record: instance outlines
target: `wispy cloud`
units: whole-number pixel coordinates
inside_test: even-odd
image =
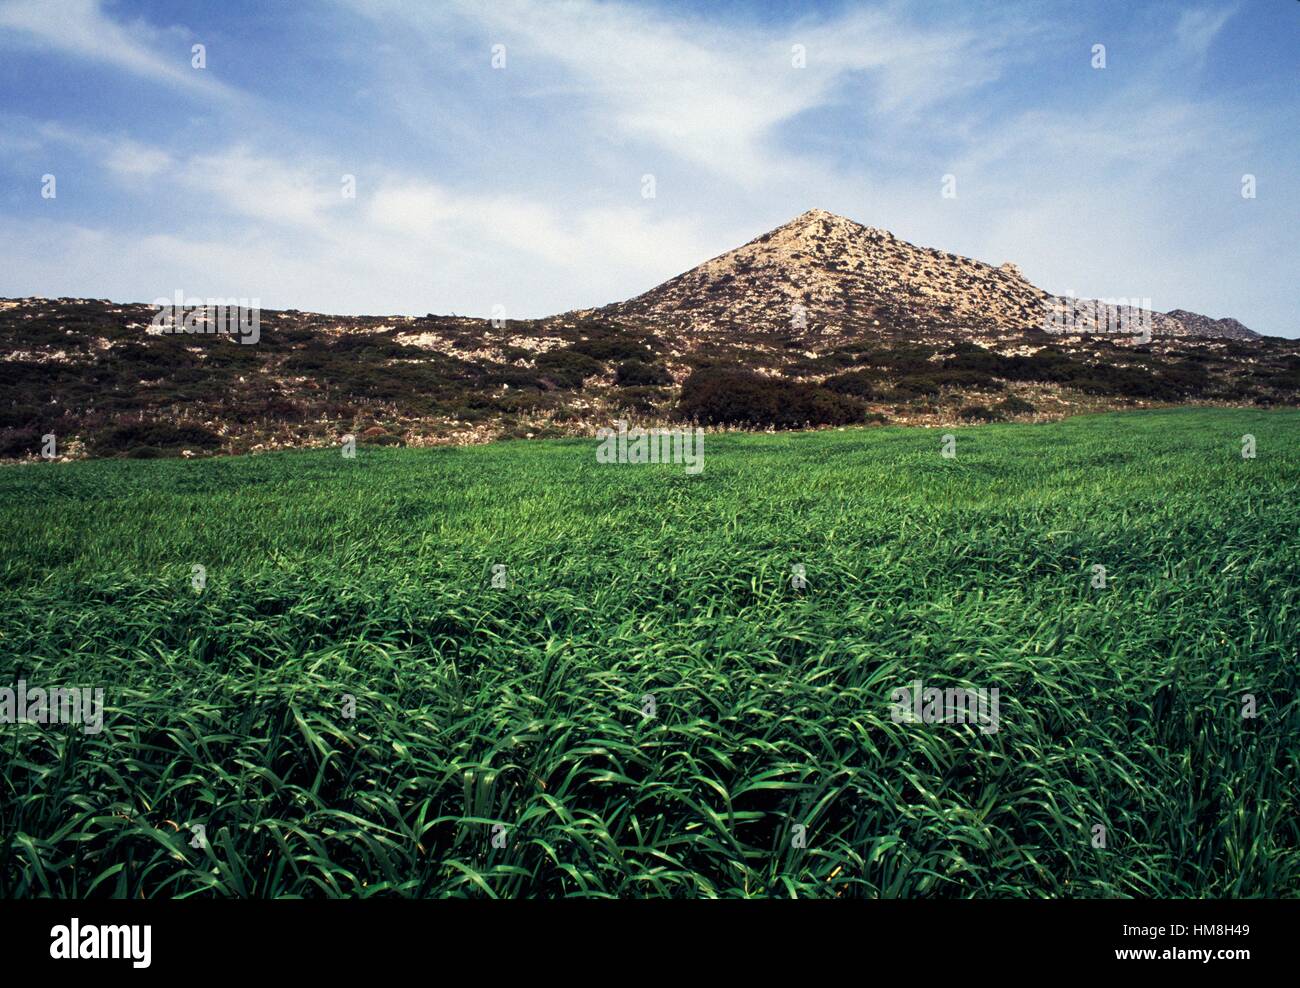
[[[1237,4],[1229,6],[1194,8],[1187,9],[1181,12],[1174,29],[1175,36],[1183,49],[1195,56],[1204,56],[1208,51],[1215,38],[1226,24],[1236,13],[1238,9]]]
[[[490,45],[504,44],[508,63],[538,78],[543,70],[555,70],[580,108],[592,132],[640,142],[749,187],[799,173],[801,149],[777,143],[778,128],[811,110],[845,100],[848,83],[876,110],[913,116],[995,78],[1015,60],[1010,37],[956,21],[950,26],[921,28],[886,9],[853,9],[837,17],[810,19],[791,25],[752,26],[665,13],[635,5],[574,0],[562,4],[509,0],[488,4],[459,0],[437,6],[400,0],[344,0],[389,36],[389,45],[411,58],[426,45],[445,44],[449,34],[480,54],[485,67]]]
[[[3,0],[0,4],[0,45],[31,47],[79,60],[116,67],[138,76],[207,95],[226,98],[235,95],[226,85],[213,79],[207,71],[192,69],[190,46],[186,41],[187,32],[179,28],[161,30],[141,21],[122,23],[105,13],[101,0]]]
[[[1032,2],[972,10],[959,2],[845,4],[812,0],[796,14],[772,4],[691,8],[653,0],[474,0],[317,0],[309,15],[275,4],[254,20],[203,7],[187,8],[188,27],[160,0],[0,1],[0,43],[71,83],[64,91],[45,83],[0,94],[0,171],[8,190],[0,262],[0,294],[39,291],[144,299],[181,285],[200,294],[260,296],[265,304],[350,312],[445,311],[484,315],[503,303],[512,316],[541,315],[631,296],[816,205],[926,244],[1020,266],[1044,288],[1102,295],[1138,295],[1240,319],[1265,331],[1293,331],[1293,303],[1261,286],[1287,283],[1296,256],[1285,214],[1300,207],[1290,174],[1300,121],[1278,73],[1255,67],[1277,33],[1256,10],[1233,23],[1236,5],[1130,10],[1117,4],[1067,19]],[[253,67],[234,90],[189,65],[190,43],[209,38]],[[148,107],[93,98],[106,73],[148,82]],[[39,198],[40,175],[59,171],[59,200]],[[1090,44],[1108,41],[1112,67],[1090,67]],[[1223,46],[1213,71],[1232,85],[1205,87],[1207,58]],[[1259,201],[1240,197],[1240,176],[1258,175]],[[940,197],[941,178],[956,175],[958,199]],[[356,175],[356,199],[340,194],[343,174]],[[656,176],[657,196],[642,197],[642,175]],[[507,67],[491,67],[495,44],[506,46]],[[110,111],[104,123],[90,124],[89,106]]]
[[[215,151],[162,148],[120,136],[78,132],[50,123],[29,129],[34,144],[72,149],[129,190],[173,231],[132,238],[129,247],[113,241],[110,231],[79,224],[67,241],[80,251],[70,257],[65,245],[45,260],[70,281],[58,291],[87,292],[75,279],[85,276],[93,283],[116,277],[132,281],[151,298],[171,290],[168,272],[191,268],[187,289],[257,296],[267,305],[299,305],[298,291],[329,302],[339,312],[364,311],[350,286],[365,284],[367,296],[382,284],[388,308],[410,311],[438,309],[484,314],[500,303],[514,316],[544,315],[576,304],[593,305],[610,300],[647,265],[689,267],[707,248],[696,223],[688,218],[658,215],[626,206],[565,210],[507,193],[469,193],[380,166],[367,172],[356,199],[345,196],[340,162],[299,153],[259,151],[241,144]],[[32,250],[52,249],[53,228],[45,222],[9,230]],[[572,270],[588,270],[587,295],[575,301],[567,281]],[[140,272],[151,272],[158,284],[140,281]],[[167,207],[169,203],[185,204],[183,213]]]

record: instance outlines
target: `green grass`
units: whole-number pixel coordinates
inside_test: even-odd
[[[598,465],[591,440],[418,450],[368,448],[194,461],[84,462],[0,470],[0,684],[104,686],[109,709],[102,734],[36,724],[0,725],[0,896],[1295,896],[1300,893],[1298,626],[1300,622],[1300,412],[1180,410],[957,429],[957,458],[939,456],[941,430],[882,429],[707,437],[701,475],[673,466]],[[889,691],[918,678],[930,685],[1000,688],[1000,730],[892,722]],[[1258,458],[1240,457],[1242,433],[1257,437]],[[806,567],[807,590],[790,586],[793,563]],[[206,566],[206,589],[191,588],[191,565]],[[491,587],[493,565],[507,566],[508,587]],[[1240,716],[1245,693],[1255,695],[1259,717]],[[1108,587],[1092,588],[1092,566],[1106,566]],[[207,846],[191,847],[191,824],[203,824]],[[1106,826],[1106,848],[1092,846],[1094,825]]]

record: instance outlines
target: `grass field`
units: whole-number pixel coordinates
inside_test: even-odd
[[[418,450],[367,448],[193,461],[101,461],[0,470],[0,683],[104,687],[108,711],[102,733],[32,723],[0,726],[0,896],[1295,896],[1300,894],[1300,634],[1300,412],[1179,410],[957,429],[956,458],[940,456],[940,431],[898,428],[706,437],[704,472],[691,477],[679,466],[597,465],[591,440]],[[1000,729],[893,721],[890,691],[917,679],[934,686],[1000,689]],[[1257,458],[1241,457],[1244,433],[1256,436]],[[806,589],[792,586],[793,565],[804,566]]]

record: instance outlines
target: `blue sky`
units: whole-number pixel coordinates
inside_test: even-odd
[[[71,295],[140,302],[174,294],[258,298],[264,307],[379,314],[541,315],[626,298],[817,206],[912,240],[997,263],[1012,260],[1041,288],[1092,297],[1149,297],[1155,307],[1233,316],[1265,334],[1299,336],[1300,3],[1277,0],[1195,3],[825,3],[319,0],[301,3],[0,0],[0,296]],[[192,45],[206,46],[206,68],[192,68]],[[941,196],[943,175],[956,176],[956,199]],[[56,176],[56,198],[41,197],[43,175]],[[1256,198],[1241,196],[1244,174],[1255,175]],[[1105,69],[1092,67],[1095,44],[1105,45]],[[493,45],[505,45],[505,67],[493,68]],[[343,195],[343,175],[355,176],[355,199]],[[654,198],[643,197],[643,175],[654,175]]]

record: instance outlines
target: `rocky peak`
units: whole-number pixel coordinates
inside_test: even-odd
[[[950,252],[914,245],[882,230],[815,207],[747,243],[679,275],[641,295],[597,310],[612,317],[641,318],[701,331],[729,331],[749,335],[761,331],[796,332],[814,337],[829,330],[858,335],[894,330],[907,334],[949,334],[966,337],[1046,328],[1053,313],[1065,312],[1081,333],[1096,333],[1109,318],[1111,306],[1099,301],[1057,298],[1030,283],[1016,263],[1008,262],[995,266]],[[1164,336],[1198,335],[1247,339],[1255,335],[1234,320],[1216,320],[1179,310],[1152,314],[1151,333]]]

